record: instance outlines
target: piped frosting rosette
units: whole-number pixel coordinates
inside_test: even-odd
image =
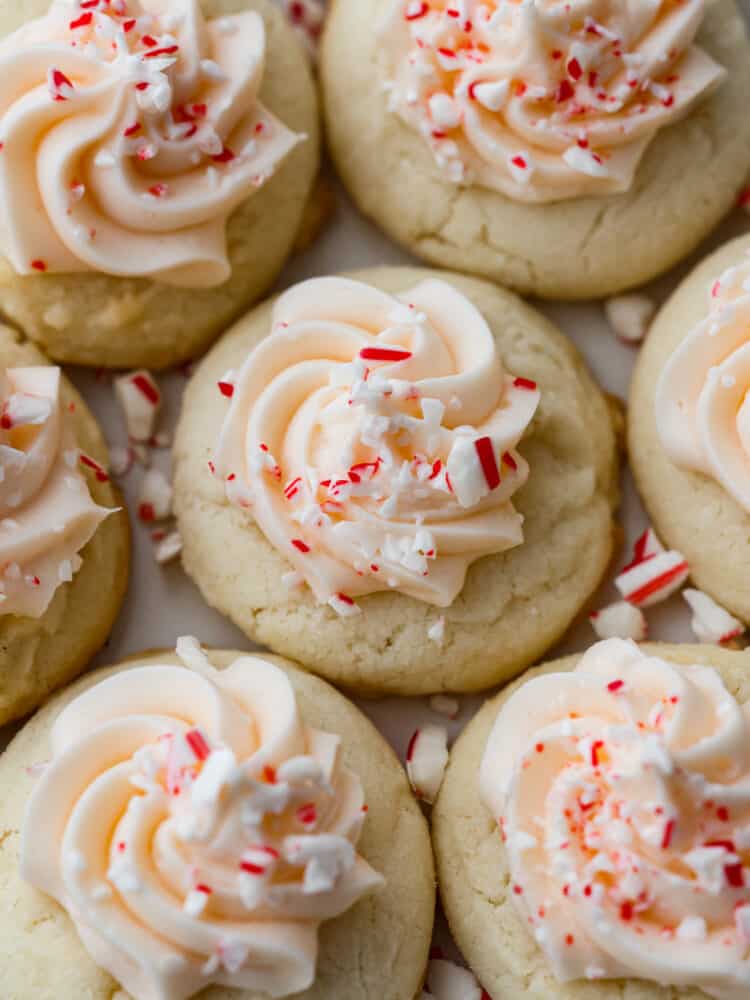
[[[589,649],[573,672],[539,676],[522,685],[503,706],[487,746],[480,773],[482,799],[499,822],[508,857],[513,899],[559,980],[639,977],[665,985],[698,987],[719,1000],[743,1000],[750,986],[750,824],[750,731],[748,705],[739,705],[714,669],[699,665],[679,666],[642,652],[630,641],[608,640]]]
[[[304,282],[281,296],[273,312],[273,332],[252,351],[239,373],[228,373],[220,387],[232,399],[216,453],[215,469],[232,501],[248,508],[270,542],[287,558],[318,599],[345,616],[359,612],[354,597],[390,588],[438,606],[449,606],[460,591],[471,562],[522,543],[522,520],[510,500],[527,479],[528,466],[515,449],[536,411],[539,395],[534,382],[504,372],[491,331],[479,311],[448,283],[430,278],[397,297],[348,278],[324,278]]]
[[[45,612],[59,585],[71,580],[81,563],[79,553],[111,511],[95,505],[80,469],[81,457],[60,400],[60,369],[53,367],[0,369],[0,614],[39,617]],[[101,476],[105,474],[90,459],[86,459]]]
[[[564,4],[544,0],[395,0],[382,34],[391,109],[422,134],[449,180],[461,184],[478,184],[523,202],[542,202],[629,190],[642,154],[658,130],[680,119],[723,78],[726,72],[693,42],[704,17],[704,0],[636,0],[628,4],[615,0],[579,0]]]
[[[51,733],[52,759],[29,800],[23,830],[22,867],[24,878],[65,906],[94,962],[111,973],[136,1000],[183,1000],[213,983],[282,997],[305,989],[315,980],[318,924],[340,915],[383,881],[354,850],[366,815],[361,782],[341,764],[340,739],[304,725],[290,681],[280,668],[257,656],[241,656],[224,671],[214,671],[195,640],[181,639],[177,651],[191,669],[166,665],[129,669],[105,679],[73,701],[60,714]]]
[[[293,134],[257,100],[264,70],[265,30],[260,15],[248,11],[206,22],[198,0],[54,0],[47,15],[26,24],[0,44],[0,248],[18,273],[96,271],[118,276],[148,276],[173,285],[203,287],[220,284],[231,276],[224,231],[230,214],[264,182],[301,137]]]
[[[718,481],[744,509],[750,512],[750,368],[750,262],[744,261],[727,271],[710,287],[708,315],[692,329],[674,352],[663,371],[657,387],[655,408],[658,432],[669,457],[677,465],[706,474]]]

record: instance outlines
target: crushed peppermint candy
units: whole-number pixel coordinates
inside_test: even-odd
[[[681,595],[692,610],[691,628],[698,639],[702,642],[721,644],[727,643],[743,635],[745,631],[745,625],[722,607],[707,594],[697,589],[685,588]]]
[[[672,550],[666,551],[654,534],[649,528],[635,543],[633,559],[616,577],[614,583],[624,600],[641,608],[650,606],[666,599],[682,587],[689,575],[690,569],[685,557],[679,552]]]
[[[648,633],[646,618],[640,608],[627,601],[619,601],[593,612],[589,616],[589,620],[597,636],[601,639],[617,638],[630,639],[639,642],[645,639]]]
[[[407,749],[406,764],[408,777],[417,798],[432,805],[436,799],[442,783],[449,757],[447,746],[448,735],[445,727],[434,725],[427,725],[416,730],[412,736]]]
[[[628,294],[611,298],[605,302],[604,307],[607,320],[618,338],[629,344],[636,344],[641,342],[646,334],[656,309],[656,303],[647,296],[640,294]]]
[[[483,991],[473,974],[469,970],[443,958],[434,958],[429,962],[426,982],[431,995],[436,1000],[483,1000]]]
[[[147,523],[165,520],[171,516],[173,491],[170,483],[166,476],[160,469],[150,468],[145,473],[141,485],[137,502],[137,511],[139,519]]]
[[[114,379],[115,392],[124,414],[128,436],[131,441],[144,443],[151,439],[161,407],[162,399],[161,392],[154,378],[148,371],[140,370]]]

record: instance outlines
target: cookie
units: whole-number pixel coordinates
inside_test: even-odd
[[[321,68],[328,135],[337,169],[361,210],[401,244],[435,266],[460,269],[542,297],[581,299],[610,295],[649,280],[689,254],[732,206],[750,166],[750,128],[743,108],[750,83],[747,39],[743,21],[732,0],[683,8],[661,4],[644,11],[639,27],[627,23],[621,5],[607,4],[585,25],[574,7],[564,17],[554,5],[535,5],[533,18],[523,9],[490,4],[461,16],[455,5],[433,1],[335,0],[325,32]],[[658,52],[683,52],[676,65],[653,66],[648,39],[659,38]],[[521,60],[502,49],[504,39],[520,39]],[[682,49],[703,17],[699,32],[686,54]],[[627,123],[625,132],[612,129],[623,114]]]
[[[750,276],[746,255],[750,240],[742,236],[706,259],[687,277],[658,314],[640,354],[630,393],[628,432],[630,459],[638,490],[660,536],[687,558],[694,583],[745,621],[750,620],[750,591],[744,574],[745,556],[750,557],[748,538],[750,515],[746,488],[748,459],[743,444],[742,394],[748,383],[741,370],[742,346],[750,339],[746,293],[740,286],[744,276]]]
[[[124,599],[128,581],[130,542],[127,514],[121,509],[122,496],[106,474],[107,450],[97,423],[81,398],[64,378],[60,385],[60,413],[52,415],[64,428],[51,472],[38,483],[22,480],[19,488],[12,430],[0,431],[3,445],[0,466],[4,469],[2,490],[0,492],[0,551],[5,565],[2,579],[4,600],[0,603],[0,725],[30,712],[54,690],[77,676],[107,639]],[[19,389],[12,380],[9,386],[6,369],[27,371],[29,366],[47,366],[48,362],[36,349],[7,327],[0,328],[0,372],[3,390]],[[50,482],[72,479],[77,498],[70,519],[61,521],[61,542],[49,538],[40,549],[33,544],[35,530],[48,532],[50,514],[63,519],[65,507]],[[57,369],[32,367],[31,372],[41,372],[46,385],[50,378],[56,395]],[[4,394],[4,414],[10,424],[14,417],[14,401]],[[19,497],[12,494],[29,486],[28,496]],[[37,418],[28,414],[33,426]]]
[[[175,443],[175,506],[184,543],[183,563],[209,603],[232,619],[247,635],[333,681],[366,693],[420,694],[444,690],[467,691],[489,687],[519,672],[561,636],[598,584],[612,554],[617,470],[615,438],[607,404],[574,348],[548,321],[507,292],[475,279],[415,269],[382,269],[303,283],[246,316],[212,349],[187,388]]]
[[[738,845],[744,812],[741,774],[750,694],[748,654],[707,646],[645,644],[607,640],[585,654],[554,661],[527,673],[513,686],[487,702],[456,743],[433,817],[433,832],[442,901],[457,943],[491,997],[522,996],[547,1000],[608,1000],[625,995],[645,1000],[663,1000],[676,996],[699,1000],[737,986],[743,974],[741,928],[749,896]],[[569,775],[569,842],[563,829],[563,771]],[[594,834],[618,792],[624,803],[606,822],[599,842]],[[719,859],[717,884],[707,889],[704,861]],[[629,884],[619,866],[631,860],[644,885]],[[541,822],[546,816],[550,826],[539,831],[526,813],[530,806]],[[678,793],[682,782],[691,782],[692,792],[681,804]],[[597,732],[584,746],[579,738],[586,726]],[[727,752],[720,764],[706,762],[715,753]],[[545,903],[539,903],[539,882],[544,882]],[[579,836],[586,835],[589,844],[579,852]],[[614,767],[623,771],[621,783],[612,777]],[[643,760],[632,773],[627,761]],[[691,877],[686,897],[679,891]],[[632,732],[629,751],[623,741]]]
[[[31,156],[20,122],[1,124],[6,157],[0,179],[0,199],[5,199],[8,228],[0,244],[0,309],[55,360],[96,366],[164,368],[192,358],[272,284],[292,249],[316,175],[319,158],[317,97],[307,58],[284,14],[269,0],[211,0],[165,5],[163,17],[146,22],[130,17],[126,3],[120,13],[57,5],[36,28],[27,23],[48,13],[49,0],[0,4],[0,35],[22,30],[10,46],[0,44],[0,64],[11,64],[6,81],[30,60],[34,40],[55,37],[58,78],[47,95],[47,62],[35,98],[53,117]],[[95,42],[111,35],[123,51],[114,64],[99,56],[94,66],[69,46]],[[101,112],[83,146],[71,112],[95,100]],[[110,87],[112,106],[102,107],[101,87]],[[24,198],[15,197],[25,182]]]
[[[171,652],[148,653],[87,677],[52,701],[21,731],[0,761],[3,911],[9,922],[0,950],[8,1000],[152,996],[116,982],[105,969],[117,965],[132,983],[160,984],[166,996],[262,1000],[291,993],[305,1000],[373,998],[412,1000],[421,987],[432,931],[435,889],[429,834],[403,771],[386,742],[354,706],[327,685],[281,659],[224,651],[210,651],[208,664],[194,640],[177,644],[189,670]],[[132,770],[135,783],[119,787],[120,821],[85,832],[87,801],[124,769]],[[19,859],[27,877],[55,891],[63,871],[73,897],[78,876],[93,916],[89,924],[79,915],[83,940],[65,909],[20,876]],[[102,746],[113,737],[117,741],[114,768],[86,776],[78,767],[92,741]],[[220,790],[224,823],[219,839],[212,825],[209,787]],[[138,836],[144,822],[154,830],[155,855],[141,853]],[[63,823],[68,853],[55,848],[36,850]],[[47,787],[70,795],[71,817],[55,812],[60,801]],[[136,923],[122,904],[156,909]],[[33,767],[52,752],[54,759],[48,772]],[[162,909],[158,939],[151,933],[159,904]],[[240,807],[243,820],[239,836],[232,818]],[[138,714],[137,735],[127,709]],[[35,822],[41,809],[50,824]],[[96,816],[108,807],[100,799]]]

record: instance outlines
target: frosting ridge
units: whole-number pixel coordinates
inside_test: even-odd
[[[499,714],[482,760],[480,778],[481,798],[499,821],[507,852],[514,901],[558,979],[644,978],[665,985],[698,987],[719,1000],[741,1000],[750,985],[750,872],[746,867],[750,845],[750,707],[737,703],[715,670],[701,665],[679,666],[643,652],[633,642],[614,639],[593,645],[571,673],[551,673],[528,680],[508,699]]]
[[[674,352],[663,370],[657,386],[655,408],[657,427],[662,443],[670,458],[676,464],[712,477],[724,487],[744,509],[750,511],[750,405],[747,394],[750,387],[750,261],[744,260],[723,273],[711,286],[707,314],[689,333]]]
[[[445,176],[454,183],[484,186],[523,202],[543,202],[629,190],[642,154],[658,130],[686,115],[695,102],[720,83],[726,73],[694,41],[704,16],[704,0],[639,0],[626,4],[613,0],[588,0],[562,5],[549,0],[395,0],[381,34],[387,73],[390,109],[423,135]]]
[[[257,100],[264,70],[265,30],[261,16],[250,11],[206,22],[198,0],[54,0],[47,14],[26,24],[0,43],[0,248],[18,274],[98,271],[117,276],[141,276],[184,287],[211,287],[230,277],[225,231],[229,215],[261,185],[300,139]]]
[[[365,815],[361,783],[342,763],[339,738],[304,725],[290,681],[279,667],[256,656],[241,656],[224,671],[214,669],[193,639],[180,639],[177,650],[190,670],[174,666],[137,667],[114,674],[83,693],[61,712],[51,733],[52,759],[28,802],[22,841],[23,877],[65,906],[91,956],[137,1000],[184,1000],[213,983],[282,997],[308,988],[315,979],[318,924],[341,914],[383,881],[355,851]]]
[[[72,579],[81,562],[78,554],[94,534],[99,524],[112,512],[94,503],[80,467],[81,458],[69,419],[63,411],[60,396],[60,370],[55,367],[0,368],[0,615],[8,614],[38,618],[44,614],[59,586]]]
[[[527,479],[529,468],[516,449],[538,406],[539,394],[533,381],[513,377],[503,369],[491,331],[477,309],[447,282],[429,278],[403,294],[391,295],[345,277],[305,281],[280,297],[273,312],[273,333],[254,348],[239,372],[226,375],[219,388],[232,397],[213,463],[231,501],[248,508],[266,537],[291,563],[319,599],[345,616],[359,612],[354,597],[390,588],[439,606],[449,606],[460,591],[471,562],[522,543],[522,520],[510,500]]]

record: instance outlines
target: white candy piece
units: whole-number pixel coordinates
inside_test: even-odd
[[[124,476],[129,472],[133,465],[135,460],[135,455],[131,448],[120,446],[113,446],[109,448],[110,454],[110,471],[112,475],[119,478]]]
[[[435,712],[452,720],[458,717],[460,710],[460,704],[457,698],[441,694],[436,694],[430,698],[430,708]]]
[[[164,565],[174,560],[181,554],[182,548],[182,539],[179,531],[176,530],[169,533],[164,537],[154,544],[154,558],[159,565]]]
[[[447,746],[448,732],[443,726],[427,725],[417,730],[412,737],[408,749],[406,766],[409,779],[416,796],[428,804],[434,803],[442,784],[449,757]]]
[[[155,381],[149,372],[140,370],[115,379],[114,384],[115,392],[123,410],[128,434],[131,440],[137,442],[146,442],[151,438],[161,405],[161,393]]]
[[[604,639],[614,638],[631,639],[635,641],[641,641],[647,637],[647,625],[645,617],[640,608],[626,601],[619,601],[593,612],[589,617],[592,627],[599,638]]]
[[[693,612],[691,627],[697,638],[704,642],[719,644],[742,635],[745,631],[744,625],[716,602],[707,594],[699,590],[687,587],[681,594]]]
[[[138,513],[141,520],[149,522],[168,519],[172,512],[172,487],[164,473],[158,469],[154,468],[146,471],[142,482],[138,500]]]
[[[689,566],[683,555],[679,551],[669,550],[642,560],[619,574],[615,579],[615,585],[625,600],[639,607],[648,607],[664,600],[681,587],[689,575]]]
[[[646,296],[637,294],[629,294],[614,297],[606,301],[604,305],[606,317],[610,325],[618,337],[628,343],[638,343],[642,341],[648,329],[656,309],[656,303]]]
[[[452,962],[441,959],[434,959],[428,964],[427,985],[434,1000],[482,1000],[482,990],[473,974],[467,969],[461,967]]]

